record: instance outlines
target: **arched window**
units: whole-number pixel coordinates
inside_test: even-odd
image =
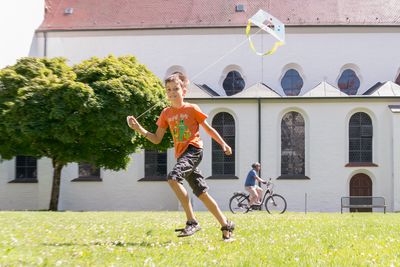
[[[37,160],[35,157],[27,156],[16,156],[16,167],[15,180],[36,180],[37,178]]]
[[[372,163],[372,146],[373,128],[371,119],[368,114],[362,112],[358,112],[353,115],[350,119],[349,124],[349,162],[353,162]]]
[[[145,150],[145,177],[150,178],[161,177],[165,178],[167,175],[167,152],[160,152],[156,150]]]
[[[356,95],[358,90],[360,86],[360,79],[359,79],[354,71],[350,69],[345,69],[347,70],[344,70],[340,77],[338,81],[338,87],[345,93],[349,95]]]
[[[212,140],[212,175],[235,175],[235,122],[233,116],[228,113],[224,112],[220,112],[214,117],[212,121],[212,125],[225,141],[232,149],[232,155],[226,156],[218,143]]]
[[[281,175],[288,175],[292,176],[301,175],[305,175],[305,125],[304,120],[301,114],[297,112],[292,111],[285,114],[282,119],[281,124]]]
[[[230,71],[227,75],[223,82],[223,87],[226,93],[226,95],[230,96],[242,91],[244,89],[245,85],[245,84],[244,80],[239,72],[235,71]]]
[[[297,70],[293,69],[289,69],[284,75],[281,81],[281,85],[285,94],[288,96],[298,96],[303,86],[303,80]]]

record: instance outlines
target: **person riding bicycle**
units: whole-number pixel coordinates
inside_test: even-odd
[[[263,189],[255,182],[257,181],[262,183],[266,183],[266,181],[258,176],[259,172],[261,168],[261,164],[257,162],[256,162],[251,165],[252,169],[249,172],[246,179],[245,184],[245,190],[249,192],[250,196],[249,206],[251,207],[255,205],[259,205],[261,204],[262,196]]]

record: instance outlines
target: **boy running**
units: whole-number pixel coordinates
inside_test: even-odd
[[[160,143],[168,127],[169,127],[174,141],[175,155],[177,162],[172,170],[167,177],[168,183],[176,195],[182,206],[185,212],[187,220],[185,229],[181,229],[179,237],[190,236],[201,229],[199,224],[195,217],[188,193],[183,185],[183,180],[187,181],[192,189],[194,194],[200,199],[221,225],[222,236],[225,241],[232,241],[232,231],[234,230],[235,224],[224,216],[215,200],[207,193],[209,188],[204,178],[198,168],[203,156],[203,144],[199,134],[199,124],[203,127],[207,134],[211,136],[216,142],[220,144],[223,150],[226,155],[232,155],[232,148],[225,142],[214,128],[206,122],[207,115],[203,113],[197,105],[184,102],[184,98],[187,92],[188,80],[182,73],[177,72],[166,78],[165,83],[167,97],[170,102],[170,107],[165,108],[161,113],[157,123],[158,128],[154,134],[145,129],[139,124],[134,116],[127,116],[128,126],[138,132],[154,144]]]

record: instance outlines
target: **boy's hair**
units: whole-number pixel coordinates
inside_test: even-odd
[[[251,168],[256,168],[257,166],[261,166],[261,164],[257,162],[253,163],[251,166],[253,167]]]
[[[179,72],[174,72],[165,79],[164,83],[165,85],[169,82],[174,82],[181,85],[183,87],[187,88],[188,84],[189,84],[189,80],[188,79],[183,73]]]

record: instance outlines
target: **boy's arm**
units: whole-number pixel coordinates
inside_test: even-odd
[[[135,117],[133,116],[127,116],[127,122],[129,127],[134,130],[138,132],[150,141],[155,144],[159,144],[163,138],[164,135],[166,131],[166,129],[159,127],[157,129],[155,133],[152,133],[143,128],[137,121]]]
[[[230,155],[232,154],[232,150],[230,146],[224,141],[217,131],[204,120],[203,123],[200,124],[204,129],[207,133],[209,135],[218,143],[220,144],[223,150],[226,155]]]

